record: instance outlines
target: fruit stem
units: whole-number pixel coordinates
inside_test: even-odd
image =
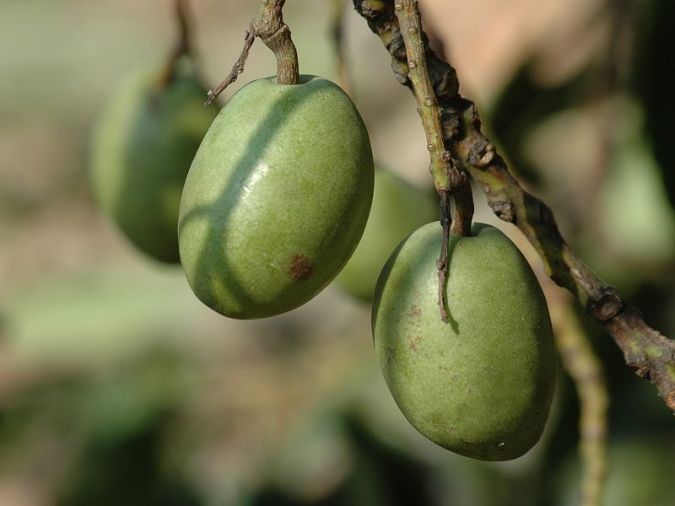
[[[445,137],[441,117],[441,109],[428,72],[426,51],[427,47],[416,0],[396,0],[394,10],[399,23],[401,36],[405,46],[408,70],[407,78],[411,83],[424,129],[431,160],[430,167],[435,187],[439,195],[441,211],[441,223],[443,231],[442,249],[437,263],[439,283],[439,307],[442,320],[448,323],[446,282],[448,267],[448,254],[447,250],[450,233],[465,236],[470,234],[473,211],[473,201],[466,173],[455,165],[451,152],[445,147]],[[455,212],[451,219],[450,204],[450,195],[455,199]]]
[[[446,285],[449,265],[448,258],[448,250],[451,221],[450,206],[450,192],[446,190],[439,190],[440,206],[440,210],[442,231],[441,252],[436,264],[438,277],[438,303],[442,321],[448,324],[447,294]]]
[[[296,48],[291,38],[290,30],[283,20],[282,10],[285,0],[263,0],[258,13],[252,21],[245,35],[244,46],[240,55],[226,78],[215,87],[209,90],[207,96],[206,106],[211,105],[222,92],[231,84],[236,81],[239,75],[243,72],[245,63],[248,57],[249,51],[257,36],[273,51],[277,61],[277,83],[291,85],[297,84],[299,80],[299,68]]]
[[[174,0],[174,10],[176,23],[178,27],[178,37],[158,81],[160,88],[165,88],[172,82],[175,77],[178,62],[182,57],[191,55],[192,51],[191,32],[192,34],[189,10],[187,0]]]
[[[258,15],[252,24],[255,33],[274,54],[277,61],[277,84],[292,85],[299,83],[299,66],[296,48],[292,40],[289,27],[284,23],[282,10],[286,0],[263,0]]]

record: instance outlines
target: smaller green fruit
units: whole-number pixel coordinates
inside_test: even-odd
[[[173,80],[163,88],[158,82],[159,71],[146,69],[133,75],[123,82],[119,90],[107,106],[97,126],[93,142],[91,166],[91,178],[94,193],[100,207],[138,249],[158,260],[170,263],[179,263],[177,231],[178,214],[183,184],[193,158],[205,133],[217,113],[217,108],[204,108],[206,92],[190,69],[179,67]]]
[[[553,394],[556,366],[551,324],[543,293],[533,272],[516,246],[496,228],[476,223],[470,237],[451,236],[449,244],[449,271],[446,289],[449,323],[442,322],[437,303],[438,280],[436,262],[441,248],[442,230],[438,221],[421,227],[405,240],[390,257],[378,281],[373,306],[373,334],[376,353],[386,382],[397,404],[410,423],[423,435],[437,444],[462,455],[484,460],[506,460],[520,457],[539,440],[546,422]]]
[[[438,218],[438,203],[431,192],[426,192],[412,185],[391,171],[379,168],[375,172],[374,196],[368,221],[362,238],[354,253],[336,280],[337,285],[352,296],[367,302],[372,300],[377,279],[390,254],[403,239],[419,227]]]

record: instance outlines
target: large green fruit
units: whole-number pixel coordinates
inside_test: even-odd
[[[433,195],[412,185],[392,172],[384,169],[376,169],[375,174],[375,183],[372,207],[363,236],[350,260],[336,279],[336,284],[353,296],[369,303],[372,299],[377,279],[387,259],[402,239],[424,224],[438,218],[438,201]]]
[[[451,237],[449,248],[449,274],[447,284],[449,323],[442,323],[437,303],[438,283],[436,261],[440,251],[442,234],[439,222],[422,226],[403,242],[387,262],[377,285],[373,313],[373,335],[377,356],[387,384],[399,408],[414,427],[432,441],[459,454],[483,460],[506,460],[521,456],[537,442],[544,428],[553,394],[556,366],[550,320],[544,296],[533,272],[515,245],[496,228],[480,224],[474,225],[472,237]]]
[[[174,79],[165,87],[158,85],[159,71],[146,70],[133,75],[123,82],[119,90],[107,106],[97,126],[92,152],[91,175],[94,193],[99,205],[112,219],[132,243],[142,251],[160,261],[172,263],[179,261],[177,232],[178,213],[182,188],[192,160],[204,135],[217,113],[214,109],[204,107],[206,93],[189,68],[180,68]]]
[[[254,81],[240,90],[221,111],[201,145],[188,174],[181,203],[179,226],[179,241],[181,260],[191,287],[199,299],[222,315],[238,318],[255,318],[275,315],[295,308],[308,301],[331,281],[348,260],[363,232],[372,200],[373,186],[373,160],[367,131],[353,103],[339,87],[329,81],[313,76],[302,76],[298,85],[278,85],[273,77]]]

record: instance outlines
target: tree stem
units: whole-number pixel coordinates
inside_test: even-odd
[[[609,398],[602,365],[589,342],[588,337],[582,329],[567,296],[562,298],[551,311],[554,322],[556,344],[565,368],[574,382],[580,403],[580,414],[579,427],[580,437],[579,450],[583,464],[583,470],[581,482],[581,494],[579,506],[601,506],[602,498],[607,469],[607,414]]]
[[[286,0],[263,0],[256,18],[252,23],[255,35],[259,37],[274,54],[277,61],[277,83],[287,85],[297,84],[299,80],[299,66],[296,48],[292,40],[290,30],[283,20],[282,9]]]

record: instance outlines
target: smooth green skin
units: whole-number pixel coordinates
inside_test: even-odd
[[[353,252],[364,230],[373,195],[373,159],[367,131],[353,103],[339,87],[327,80],[312,76],[302,76],[299,85],[277,85],[274,77],[254,81],[237,92],[222,110],[205,137],[188,174],[181,203],[179,226],[179,241],[181,260],[192,290],[202,302],[223,315],[243,319],[265,317],[283,313],[304,304],[319,292],[334,278]]]
[[[384,265],[392,252],[401,241],[419,227],[437,218],[439,213],[437,200],[432,194],[414,186],[392,172],[384,169],[376,169],[373,201],[367,224],[361,240],[354,253],[335,281],[338,286],[354,297],[367,302],[372,300],[378,277]]]
[[[373,307],[373,334],[376,353],[387,384],[397,404],[410,423],[428,439],[458,454],[483,460],[507,460],[521,456],[539,440],[547,418],[553,394],[556,368],[550,320],[544,296],[533,272],[515,245],[496,228],[476,223],[471,237],[451,237],[449,249],[450,266],[447,287],[449,324],[442,323],[437,302],[438,283],[436,261],[441,248],[441,227],[437,221],[421,227],[402,243],[388,261],[378,282]]]
[[[139,250],[162,262],[175,263],[179,261],[177,232],[178,214],[183,184],[191,163],[200,143],[217,113],[216,108],[204,108],[206,92],[189,70],[185,69],[163,90],[157,84],[159,72],[145,70],[131,76],[125,81],[107,106],[97,126],[93,141],[91,168],[91,179],[94,193],[100,207]]]

